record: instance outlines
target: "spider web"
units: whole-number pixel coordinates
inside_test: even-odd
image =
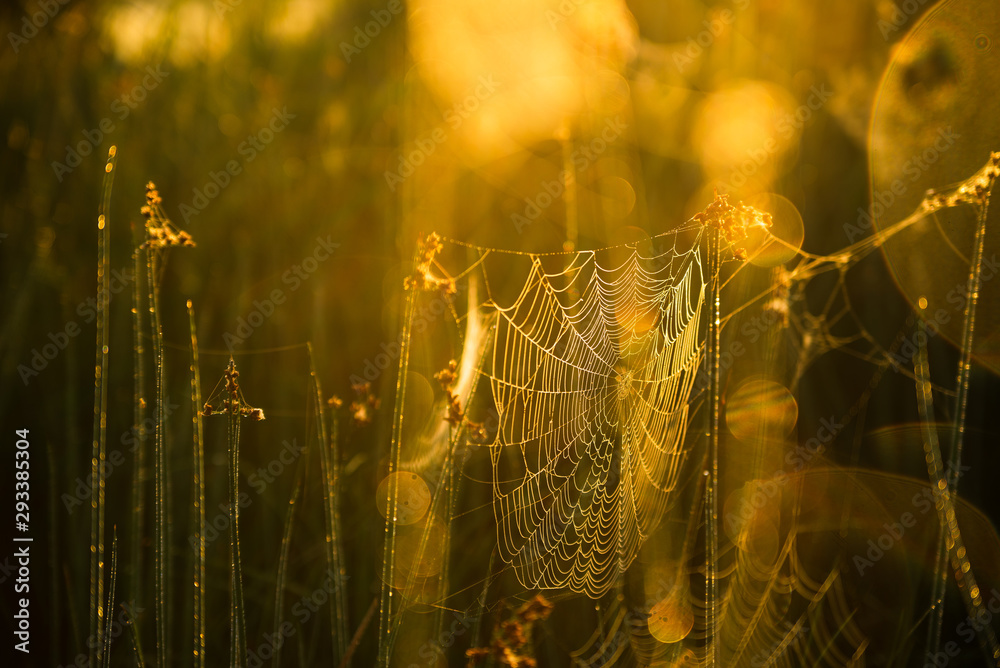
[[[489,293],[492,275],[486,259],[493,252],[482,248],[473,266],[480,270],[488,294],[482,309],[490,320],[490,342],[480,373],[489,383],[499,424],[491,445],[493,508],[497,524],[499,553],[525,588],[571,590],[598,599],[630,567],[641,545],[662,519],[685,461],[690,398],[701,359],[706,279],[699,226],[657,237],[652,244],[660,253],[632,245],[601,251],[551,255],[513,254],[529,262],[514,298]]]

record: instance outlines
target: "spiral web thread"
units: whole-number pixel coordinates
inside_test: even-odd
[[[677,232],[654,238],[651,253],[632,246],[551,256],[517,254],[531,263],[517,296],[507,305],[490,293],[482,307],[492,322],[492,350],[480,371],[489,381],[500,422],[492,447],[493,500],[500,554],[526,588],[567,589],[596,598],[608,590],[633,561],[643,540],[655,529],[669,502],[684,462],[689,399],[701,358],[702,305],[705,299],[705,276],[699,247],[700,229],[688,227],[690,243],[682,243]],[[491,279],[484,261],[494,251],[478,249],[483,281],[489,291]]]

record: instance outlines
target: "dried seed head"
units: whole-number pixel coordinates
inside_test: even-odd
[[[147,248],[160,249],[174,246],[193,247],[195,243],[190,234],[182,230],[178,230],[164,213],[162,207],[162,200],[154,183],[150,182],[146,186],[145,205],[141,207],[140,212],[146,220],[145,224],[147,233],[147,239],[140,247]]]
[[[704,211],[695,215],[693,219],[705,226],[710,225],[721,229],[723,236],[737,258],[743,260],[747,260],[747,252],[745,248],[739,245],[747,239],[751,230],[756,229],[770,229],[773,223],[771,214],[757,210],[752,206],[741,203],[734,205],[729,204],[727,195],[716,192],[714,201],[708,205]]]
[[[454,280],[449,277],[439,277],[434,275],[432,267],[435,263],[434,257],[443,247],[440,236],[436,233],[432,233],[423,240],[418,242],[418,252],[419,256],[416,265],[414,275],[404,278],[404,290],[426,290],[441,289],[447,296],[457,293]]]
[[[201,415],[208,416],[225,414],[236,415],[258,421],[263,421],[265,417],[264,411],[248,404],[243,398],[238,379],[240,374],[236,367],[234,359],[231,357],[228,365],[213,394],[204,405]],[[218,408],[212,405],[214,401],[218,401]],[[218,388],[224,382],[225,387],[221,389]]]

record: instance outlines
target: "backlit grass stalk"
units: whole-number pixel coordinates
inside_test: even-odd
[[[920,320],[919,330],[924,336],[917,340],[918,346],[914,371],[916,383],[919,415],[924,434],[923,442],[929,477],[934,494],[942,538],[946,544],[937,546],[951,561],[956,578],[965,597],[966,606],[970,619],[979,619],[982,614],[990,614],[984,610],[979,589],[958,524],[955,501],[956,495],[951,489],[943,462],[933,410],[933,400],[926,343],[927,339],[926,323]],[[992,628],[988,625],[983,625],[979,638],[982,645],[992,656],[995,661],[1000,658],[1000,648]],[[935,608],[930,615],[931,632],[940,634],[940,621]],[[935,564],[941,571],[935,573],[935,583],[942,581],[947,582],[944,559]],[[969,592],[978,592],[974,596]],[[938,557],[942,556],[939,550]]]
[[[230,643],[230,666],[246,666],[248,657],[242,570],[239,539],[239,459],[240,421],[244,416],[257,421],[265,420],[264,412],[247,404],[243,398],[238,379],[239,375],[234,359],[230,356],[229,364],[223,378],[225,385],[221,393],[214,392],[202,410],[202,415],[227,415],[227,445],[229,457],[229,503],[228,507],[231,549],[230,570],[231,574],[230,617],[231,626]],[[212,402],[216,400],[220,403],[214,407]]]
[[[142,648],[140,639],[140,635],[136,626],[135,620],[131,618],[128,608],[123,605],[123,615],[125,622],[128,627],[136,668],[144,668],[144,664]]]
[[[990,180],[980,202],[976,203],[977,223],[967,287],[968,298],[965,309],[956,386],[957,391],[955,416],[952,424],[951,435],[952,444],[948,463],[945,500],[951,506],[941,525],[936,557],[931,603],[932,609],[926,649],[927,656],[938,656],[944,611],[943,607],[948,577],[946,566],[949,556],[949,543],[954,551],[957,547],[955,539],[958,535],[957,520],[954,514],[954,500],[957,496],[957,485],[960,468],[967,408],[976,310],[982,281],[981,274],[989,202],[993,181]],[[979,608],[983,603],[978,587],[972,592],[966,583],[960,588],[969,599],[966,604]],[[990,631],[989,638],[994,661],[1000,660],[1000,653],[995,636]],[[961,584],[963,578],[960,570],[956,572]]]
[[[339,457],[337,445],[337,421],[336,412],[332,411],[332,438],[328,433],[323,413],[324,404],[321,386],[316,369],[311,343],[307,345],[315,409],[317,437],[319,445],[325,520],[326,555],[330,576],[336,580],[330,584],[334,587],[331,599],[331,633],[332,645],[337,657],[343,658],[346,652],[347,636],[346,605],[343,586],[344,574],[341,560],[339,514],[337,499],[338,493],[338,481]]]
[[[204,591],[206,570],[205,513],[205,473],[203,435],[202,407],[197,335],[192,301],[188,299],[187,304],[191,341],[191,394],[193,406],[192,417],[193,442],[194,496],[193,521],[195,528],[195,539],[198,547],[193,572],[193,610],[194,620],[193,643],[193,663],[196,668],[205,666],[205,598]]]
[[[487,576],[482,579],[482,588],[479,595],[476,600],[473,607],[468,608],[465,615],[466,618],[470,617],[474,620],[472,626],[470,637],[470,643],[471,647],[481,646],[482,631],[484,618],[486,617],[486,602],[490,586],[495,579],[499,576],[499,572],[494,572],[495,567],[498,554],[498,550],[495,546],[491,553],[489,561],[486,570]]]
[[[168,470],[166,465],[164,375],[164,348],[160,315],[159,296],[161,260],[169,248],[177,246],[188,247],[195,245],[188,234],[175,228],[161,207],[162,199],[152,182],[146,184],[146,205],[140,210],[146,221],[146,241],[140,246],[146,250],[146,261],[150,317],[155,365],[154,471],[154,515],[155,569],[156,638],[158,666],[170,666],[169,657],[170,590],[169,583],[170,562],[167,549],[169,542],[169,525],[167,520],[169,504]]]
[[[332,533],[331,552],[334,561],[332,569],[338,578],[334,588],[333,597],[337,620],[337,648],[343,648],[342,659],[347,662],[343,665],[349,666],[351,653],[347,646],[348,616],[346,594],[346,575],[343,560],[342,537],[339,496],[341,487],[340,481],[339,418],[336,408],[332,404],[329,410],[330,416],[329,447],[327,451],[332,479],[329,484],[331,519],[330,533]]]
[[[98,217],[97,303],[96,314],[96,349],[94,419],[91,466],[92,494],[91,506],[90,583],[90,637],[96,639],[103,638],[104,621],[102,605],[103,601],[104,575],[105,470],[107,413],[107,386],[110,286],[110,232],[109,217],[110,201],[116,161],[116,146],[111,146],[106,164],[101,204]],[[90,665],[96,665],[99,645],[90,642]]]
[[[486,435],[482,424],[474,423],[469,420],[467,414],[476,397],[479,386],[480,374],[474,374],[466,396],[459,398],[451,393],[451,389],[459,380],[457,376],[446,377],[443,372],[436,377],[449,394],[449,401],[464,402],[465,406],[461,415],[449,417],[458,417],[458,424],[450,430],[448,446],[441,469],[440,480],[433,493],[414,563],[420,563],[425,557],[433,525],[432,518],[444,518],[446,528],[441,545],[437,546],[442,555],[441,569],[437,576],[440,586],[447,587],[450,572],[452,535],[451,518],[457,515],[457,505],[466,457],[460,454],[460,447],[466,447],[471,436],[481,440]],[[492,330],[482,338],[476,352],[476,369],[481,368],[491,347],[492,339]],[[434,637],[440,637],[444,630],[445,616],[443,606],[434,612]],[[467,322],[470,328],[466,334],[464,354],[470,354],[473,349],[469,345],[475,338],[471,319]],[[416,569],[412,570],[407,580],[407,589],[416,583]],[[469,293],[470,308],[474,308],[475,287]]]
[[[226,388],[229,399],[227,410],[227,443],[229,455],[229,507],[231,554],[231,624],[232,628],[230,652],[231,666],[247,666],[247,644],[245,618],[245,607],[239,539],[238,467],[239,457],[240,422],[241,418],[238,377],[234,360],[230,358]]]
[[[395,393],[392,434],[388,464],[389,483],[387,489],[384,553],[382,573],[382,586],[378,648],[378,666],[388,666],[392,648],[393,632],[393,612],[392,587],[395,552],[396,524],[394,520],[398,512],[397,477],[391,475],[399,469],[403,421],[403,411],[405,404],[405,380],[408,368],[412,325],[415,308],[417,288],[404,291],[406,295],[399,355],[399,365]],[[421,254],[418,249],[413,266],[417,266]]]
[[[117,532],[115,528],[113,536],[111,559],[111,566],[109,578],[110,581],[104,617],[109,618],[114,608],[116,579],[117,575],[117,557],[118,553],[117,540]],[[110,652],[113,639],[112,635],[105,630],[103,642],[98,650],[98,661],[106,668],[110,668]]]
[[[276,577],[274,624],[273,637],[278,638],[282,637],[281,628],[284,622],[284,593],[288,570],[290,545],[292,539],[296,505],[301,494],[304,471],[308,470],[307,460],[308,450],[297,467],[295,483],[290,497],[285,519],[285,530],[283,534]],[[281,650],[284,643],[274,643],[273,666],[280,666]]]
[[[163,391],[164,379],[162,330],[159,316],[158,251],[149,247],[146,251],[150,317],[155,365],[154,456],[154,580],[157,666],[169,666],[168,657],[166,624],[169,611],[168,599],[166,521],[165,454],[163,427]]]
[[[707,248],[709,272],[709,301],[708,332],[706,347],[706,361],[709,377],[708,452],[708,479],[706,489],[706,637],[708,652],[708,666],[718,666],[718,638],[718,520],[720,377],[720,366],[719,362],[721,325],[720,308],[721,231],[716,225],[708,228]]]
[[[144,533],[146,460],[146,443],[145,358],[142,331],[142,281],[141,252],[137,248],[133,253],[133,270],[134,268],[132,318],[134,342],[133,348],[134,380],[134,401],[133,434],[136,439],[135,456],[133,464],[132,494],[131,544],[130,553],[131,563],[130,574],[131,600],[134,604],[141,600],[142,584],[142,537]]]
[[[339,668],[348,668],[354,653],[359,645],[362,638],[375,613],[378,608],[379,600],[375,596],[367,610],[349,644],[339,664]],[[275,665],[278,665],[276,660]]]

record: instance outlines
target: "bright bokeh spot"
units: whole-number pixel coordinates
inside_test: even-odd
[[[428,487],[424,480],[417,474],[407,471],[401,471],[389,475],[381,482],[376,493],[376,498],[379,511],[383,517],[387,517],[387,501],[390,485],[395,480],[397,499],[397,510],[394,521],[398,525],[411,525],[422,519],[426,513],[431,501],[431,495]]]
[[[590,0],[568,3],[515,0],[505,3],[470,3],[453,0],[419,0],[409,5],[410,48],[419,72],[444,109],[458,112],[450,130],[463,136],[468,154],[482,158],[512,153],[531,143],[553,138],[587,106],[612,110],[619,108],[627,101],[628,85],[617,72],[636,49],[637,36],[634,21],[624,4],[613,0]]]
[[[201,3],[191,1],[178,6],[176,21],[183,28],[178,30],[171,43],[170,59],[178,66],[189,66],[201,61],[214,61],[223,57],[229,50],[231,40],[229,28],[223,17],[209,6]]]
[[[651,635],[659,641],[665,643],[673,643],[681,641],[689,635],[693,627],[694,621],[694,615],[690,605],[685,601],[683,590],[675,590],[665,598],[654,604],[649,613],[648,625]]]
[[[150,53],[160,35],[166,20],[166,10],[158,3],[149,2],[131,5],[120,5],[111,9],[105,19],[103,29],[106,38],[110,43],[116,57],[125,62],[133,64],[145,64],[144,60]]]
[[[780,158],[798,141],[799,130],[787,122],[794,107],[792,98],[785,90],[773,84],[755,81],[743,81],[708,95],[703,101],[696,114],[693,142],[710,182],[720,182],[726,191],[741,192],[769,190],[778,172]]]
[[[768,229],[754,227],[749,230],[748,238],[744,243],[752,264],[762,267],[775,267],[783,264],[794,258],[801,247],[805,236],[803,219],[795,205],[786,198],[773,193],[764,193],[749,198],[744,202],[759,210],[769,213],[772,218],[772,226]]]
[[[740,440],[746,442],[753,442],[761,438],[780,438],[786,436],[796,424],[798,413],[797,403],[787,388],[776,382],[762,378],[753,378],[743,382],[726,400],[726,423],[730,431]]]
[[[282,41],[292,43],[302,41],[311,35],[322,22],[326,20],[334,7],[331,3],[320,0],[288,0],[279,15],[277,20],[269,26],[271,34]]]
[[[605,219],[610,223],[620,221],[631,213],[636,202],[636,194],[634,189],[628,181],[620,177],[610,177],[600,181],[599,190],[601,198],[601,206]]]

